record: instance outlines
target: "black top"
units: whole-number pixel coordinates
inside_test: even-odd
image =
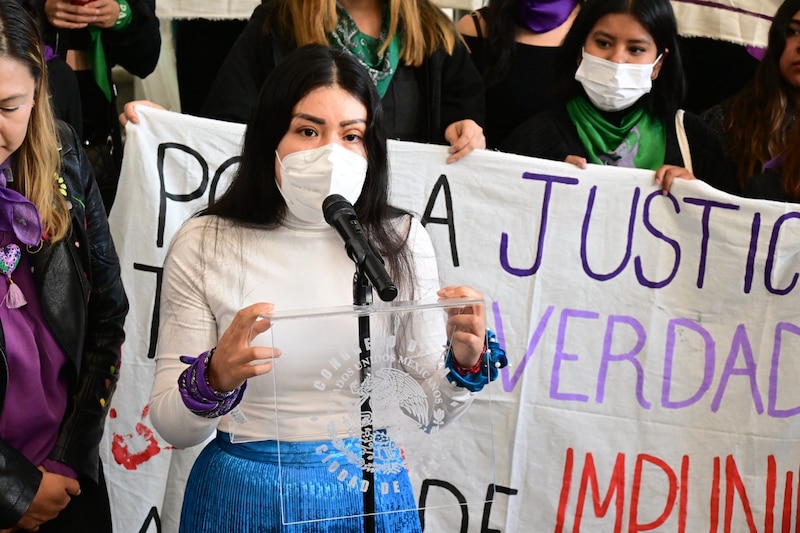
[[[730,152],[729,137],[726,124],[731,112],[732,98],[729,98],[703,111],[700,115],[702,119],[716,136],[723,148],[724,152],[730,156]],[[733,158],[730,159],[733,163]]]
[[[771,169],[764,172],[758,175],[750,177],[745,180],[743,195],[750,198],[786,202],[797,202],[788,196],[781,183],[780,175],[775,170]]]
[[[83,137],[82,128],[82,109],[79,88],[75,73],[64,60],[58,57],[54,57],[47,62],[48,76],[48,88],[56,117],[71,125],[81,139]]]
[[[486,118],[485,135],[488,148],[497,148],[514,129],[527,119],[552,107],[554,100],[551,95],[555,72],[556,59],[560,48],[536,46],[517,43],[511,54],[508,71],[502,79],[487,86],[486,93]],[[488,42],[485,38],[472,36],[463,36],[471,52],[471,56],[479,72],[484,73],[488,66]]]

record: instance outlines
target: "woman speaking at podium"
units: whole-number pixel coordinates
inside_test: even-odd
[[[267,79],[246,132],[240,166],[228,191],[198,216],[187,222],[174,238],[165,264],[156,373],[151,402],[151,417],[160,435],[177,447],[197,445],[215,436],[198,458],[188,479],[181,518],[181,531],[293,531],[360,532],[363,492],[331,474],[318,450],[335,448],[303,424],[317,417],[341,418],[347,414],[345,404],[331,402],[331,392],[315,385],[320,369],[339,354],[349,351],[357,341],[336,328],[299,327],[273,346],[260,335],[272,327],[267,315],[274,311],[312,309],[353,304],[353,265],[335,231],[323,219],[322,200],[337,193],[354,205],[361,226],[382,256],[403,300],[461,297],[472,299],[471,304],[452,308],[440,326],[416,323],[403,331],[418,341],[435,330],[437,351],[418,351],[412,366],[431,369],[448,420],[462,412],[485,383],[495,378],[506,357],[487,328],[480,293],[466,286],[438,288],[438,274],[432,245],[422,226],[409,215],[388,205],[387,152],[379,98],[367,71],[352,56],[320,45],[309,45],[290,54]],[[402,490],[376,495],[376,531],[421,532],[416,505],[405,468],[389,476],[389,484]],[[358,450],[358,437],[335,442],[346,447],[342,455]],[[277,403],[293,416],[278,420]],[[339,391],[358,403],[359,392]],[[440,363],[450,371],[435,372]]]

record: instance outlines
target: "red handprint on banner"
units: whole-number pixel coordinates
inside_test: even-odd
[[[143,423],[149,412],[149,405],[146,405],[142,412],[141,419],[135,426],[135,433],[129,433],[125,435],[114,433],[112,440],[112,453],[116,462],[128,470],[135,470],[141,465],[165,449],[173,449],[172,445],[163,448],[159,445],[153,430]],[[109,413],[110,418],[117,418],[116,410],[112,408]]]

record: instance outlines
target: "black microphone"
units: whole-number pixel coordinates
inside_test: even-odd
[[[345,243],[345,248],[348,255],[364,272],[383,301],[391,301],[397,296],[398,292],[384,265],[383,260],[363,231],[352,204],[339,194],[333,194],[325,198],[322,206],[325,221],[335,229]]]

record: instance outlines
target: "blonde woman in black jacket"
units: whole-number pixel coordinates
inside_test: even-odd
[[[105,417],[117,379],[124,320],[129,306],[121,283],[119,266],[98,189],[92,177],[91,168],[72,128],[54,120],[47,93],[47,76],[37,28],[24,10],[14,0],[0,0],[0,139],[0,273],[3,278],[0,287],[0,527],[0,531],[111,531],[110,514],[98,453]]]

